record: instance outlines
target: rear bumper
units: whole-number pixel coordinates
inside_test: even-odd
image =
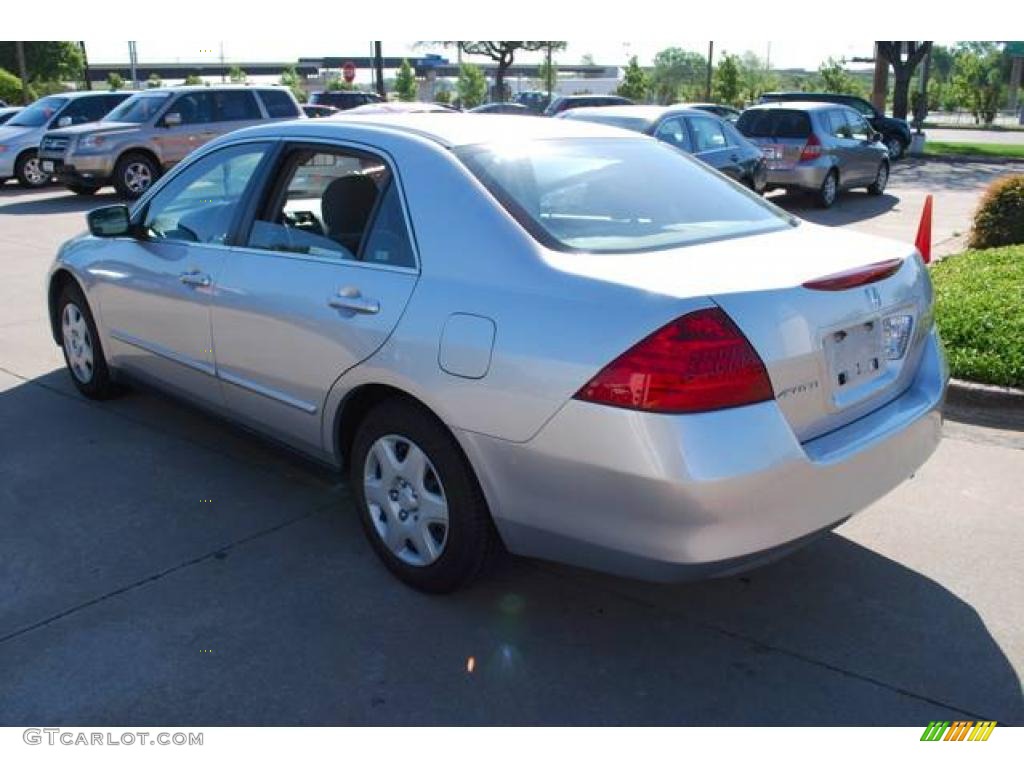
[[[833,166],[829,163],[813,161],[809,163],[800,163],[790,169],[782,170],[767,170],[767,184],[769,188],[785,188],[815,191],[821,188],[826,176]]]
[[[876,501],[914,473],[935,450],[941,434],[941,410],[948,374],[937,335],[932,331],[918,371],[911,385],[893,401],[852,423],[806,443],[799,443],[775,402],[702,414],[682,416],[647,414],[570,400],[529,443],[512,443],[463,431],[459,436],[479,476],[504,542],[513,552],[651,580],[672,581],[736,572],[787,553]]]

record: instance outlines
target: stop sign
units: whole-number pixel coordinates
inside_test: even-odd
[[[353,62],[349,61],[349,62],[344,63],[342,70],[344,80],[349,83],[354,81],[356,72],[356,68]]]

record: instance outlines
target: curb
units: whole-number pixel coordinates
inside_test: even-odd
[[[946,397],[945,411],[947,416],[958,421],[964,421],[1001,429],[1024,431],[1024,390],[992,386],[956,379],[950,379]]]
[[[922,161],[940,161],[964,163],[984,163],[1001,165],[1008,164],[1015,164],[1024,163],[1024,157],[1000,156],[988,156],[973,154],[921,154],[911,155],[908,151],[907,159]]]

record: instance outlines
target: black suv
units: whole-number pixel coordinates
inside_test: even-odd
[[[793,101],[835,103],[850,107],[865,117],[875,131],[881,134],[891,159],[900,159],[910,144],[912,136],[910,126],[906,121],[886,116],[865,99],[850,95],[822,93],[788,92],[768,92],[761,95],[758,103]]]
[[[346,110],[372,103],[379,103],[384,100],[376,93],[372,92],[342,90],[340,91],[333,91],[315,92],[311,94],[310,103],[316,105],[324,105],[334,107],[340,110]]]

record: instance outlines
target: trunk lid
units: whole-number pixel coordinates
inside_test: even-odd
[[[671,250],[638,254],[577,254],[549,253],[548,260],[558,268],[660,294],[689,298],[705,295],[721,307],[747,337],[766,365],[776,400],[798,439],[803,442],[845,425],[895,398],[911,383],[932,324],[932,290],[926,271],[912,245],[803,223],[795,229]],[[804,284],[826,276],[892,259],[897,260],[892,273],[866,283],[836,290],[809,289]],[[884,334],[887,327],[901,330],[903,323],[909,323],[904,354],[897,359],[888,359]]]

